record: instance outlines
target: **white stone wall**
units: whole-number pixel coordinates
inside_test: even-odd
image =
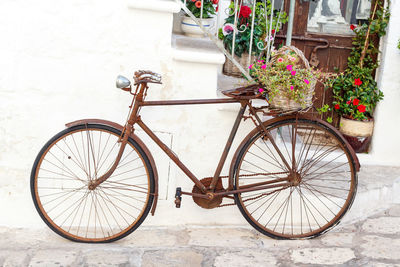
[[[0,4],[0,110],[0,208],[1,212],[0,225],[19,226],[39,225],[43,226],[33,207],[29,191],[29,182],[30,170],[37,153],[47,140],[65,127],[66,122],[84,118],[101,118],[124,123],[131,99],[128,94],[115,88],[115,78],[119,73],[131,77],[135,69],[150,69],[164,74],[166,85],[154,89],[155,94],[171,89],[171,46],[172,14],[173,6],[168,3],[155,11],[150,10],[149,3],[155,1],[144,1],[143,9],[133,8],[137,1],[75,0],[56,1],[46,0],[37,1],[29,0],[2,0]]]
[[[128,94],[115,88],[115,78],[119,73],[131,77],[135,69],[150,69],[163,74],[163,85],[151,86],[148,99],[215,98],[217,73],[223,61],[222,55],[203,52],[176,51],[171,48],[172,14],[180,9],[171,1],[149,0],[144,1],[136,0],[109,1],[103,0],[56,0],[1,0],[0,5],[0,81],[0,212],[0,225],[27,227],[45,227],[34,208],[30,195],[29,182],[31,167],[38,152],[48,139],[64,128],[64,124],[77,119],[90,118],[103,118],[123,124],[131,99]],[[212,175],[236,115],[231,109],[222,108],[223,104],[203,106],[147,107],[142,109],[142,117],[166,144],[170,145],[198,178]],[[174,202],[175,188],[179,186],[189,192],[193,186],[192,182],[153,145],[149,144],[159,166],[160,190],[160,200],[155,216],[147,219],[144,225],[213,224],[247,224],[236,207],[208,210],[197,207],[189,197],[183,197],[182,209],[175,209]],[[392,157],[394,163],[400,164],[395,152],[399,150],[396,128],[400,123],[395,113],[399,95],[399,80],[394,74],[399,71],[399,51],[393,49],[398,33],[394,28],[399,22],[399,3],[392,3],[398,13],[393,12],[389,35],[384,44],[385,49],[380,84],[384,84],[386,97],[377,114],[377,123],[373,154],[376,161]],[[238,131],[238,141],[254,126],[247,120]],[[393,143],[386,145],[388,130]],[[148,143],[140,130],[139,135]],[[237,145],[235,141],[233,151]]]
[[[372,146],[371,157],[376,161],[384,163],[382,164],[400,165],[400,118],[399,114],[400,92],[400,51],[397,47],[400,37],[400,32],[399,28],[400,22],[400,1],[394,0],[391,4],[391,17],[387,33],[381,44],[382,53],[381,58],[381,66],[378,73],[378,84],[380,89],[384,94],[384,100],[379,103],[375,115],[375,126]]]
[[[103,118],[123,124],[132,98],[125,92],[115,89],[115,78],[119,73],[131,77],[135,69],[150,69],[163,74],[163,86],[152,86],[149,92],[149,99],[215,98],[217,73],[224,60],[223,55],[204,52],[173,51],[171,47],[172,17],[179,9],[172,1],[140,1],[136,0],[114,1],[99,0],[85,1],[54,1],[46,0],[38,1],[4,0],[0,2],[0,74],[0,211],[0,225],[28,227],[45,227],[32,204],[29,186],[30,171],[37,153],[47,140],[64,128],[65,123],[82,118]],[[221,105],[182,107],[149,107],[142,110],[142,117],[158,135],[179,154],[182,161],[199,177],[212,175],[236,115],[233,111],[221,111]],[[160,150],[149,142],[149,146],[154,153],[159,170],[160,186],[160,200],[156,215],[144,223],[154,225],[197,223],[245,223],[235,208],[207,211],[194,206],[191,199],[184,198],[181,210],[174,208],[175,187],[180,186],[189,192],[193,186],[192,182],[165,157]],[[246,122],[239,134],[238,141],[253,126]],[[147,143],[149,139],[138,133]],[[222,212],[226,216],[217,216]]]

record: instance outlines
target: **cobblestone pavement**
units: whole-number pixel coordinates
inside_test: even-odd
[[[211,228],[148,228],[142,227],[124,239],[110,244],[78,244],[59,237],[48,229],[35,230],[0,228],[0,266],[147,266],[250,266],[395,266],[400,266],[400,204],[354,224],[336,226],[333,230],[320,237],[310,240],[279,241],[264,236],[250,228],[227,227]]]

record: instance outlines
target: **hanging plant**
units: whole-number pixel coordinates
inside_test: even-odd
[[[272,8],[271,0],[256,2],[255,7],[255,11],[252,10],[253,6],[241,5],[236,11],[236,17],[235,14],[235,4],[232,2],[229,7],[229,15],[225,20],[223,27],[219,29],[219,38],[223,41],[224,45],[231,54],[232,52],[232,48],[234,43],[234,54],[239,57],[241,57],[243,53],[248,53],[251,44],[252,54],[257,56],[264,51],[265,44],[268,42],[267,37],[270,30],[272,34],[271,38],[276,34],[287,21],[287,16],[284,11],[274,10]],[[272,22],[272,26],[269,21],[267,26],[266,17],[270,18],[273,10]],[[252,34],[253,15],[254,13],[254,29]]]
[[[385,9],[384,5],[384,1],[378,0],[374,3],[371,17],[368,24],[356,25],[349,26],[355,34],[353,41],[353,47],[348,60],[348,66],[346,70],[331,81],[333,90],[333,110],[343,117],[354,120],[363,121],[367,121],[372,118],[374,109],[379,101],[383,99],[383,93],[380,91],[374,78],[374,74],[379,64],[376,58],[379,51],[372,38],[375,36],[382,37],[386,34],[386,30],[390,16],[389,7],[390,1]],[[324,107],[325,111],[329,108]]]

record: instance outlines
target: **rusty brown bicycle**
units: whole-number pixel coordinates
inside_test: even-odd
[[[178,208],[183,195],[191,196],[198,205],[208,209],[225,206],[221,201],[225,198],[233,200],[249,223],[261,233],[277,239],[311,238],[322,234],[338,223],[351,205],[356,193],[359,162],[355,153],[338,131],[328,123],[300,112],[282,114],[267,107],[252,107],[252,100],[260,97],[256,86],[237,88],[223,93],[230,98],[187,100],[145,101],[149,83],[161,83],[161,76],[149,71],[137,71],[134,77],[134,87],[125,77],[118,77],[117,87],[132,94],[133,98],[127,122],[124,126],[108,121],[96,119],[85,119],[66,124],[67,128],[48,141],[38,154],[31,173],[31,192],[35,206],[44,222],[56,233],[68,239],[79,242],[110,242],[123,238],[139,227],[150,211],[154,216],[158,195],[158,175],[155,161],[144,143],[134,133],[134,126],[138,125],[177,165],[194,183],[193,191],[185,192],[179,187],[176,191],[175,203]],[[200,180],[181,162],[174,152],[157,137],[146,125],[139,114],[140,108],[149,106],[213,104],[219,103],[241,103],[240,109],[214,174],[210,177]],[[241,121],[250,117],[257,126],[244,138],[236,151],[231,162],[226,189],[221,180],[221,172]],[[261,121],[260,114],[276,115],[273,119]]]

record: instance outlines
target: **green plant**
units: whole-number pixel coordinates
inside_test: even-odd
[[[400,40],[399,38],[398,44],[397,48],[398,47],[399,50],[400,48]]]
[[[249,66],[250,74],[258,83],[262,84],[264,88],[260,88],[259,90],[268,100],[272,100],[278,96],[287,98],[298,103],[303,107],[307,106],[306,98],[310,93],[310,89],[317,81],[324,81],[328,76],[328,74],[309,68],[304,67],[298,56],[294,51],[282,54],[279,54],[268,63],[264,63],[264,60],[258,60],[253,64]]]
[[[203,7],[202,6],[202,1],[198,0],[187,0],[186,5],[186,6],[193,14],[196,18],[200,18],[201,14],[203,11],[202,18],[209,18],[216,14],[216,5],[218,4],[219,0],[203,0]],[[201,12],[202,7],[203,9]]]
[[[372,38],[375,36],[380,37],[385,35],[390,16],[389,7],[384,8],[384,1],[378,0],[374,3],[372,14],[368,24],[356,25],[349,26],[355,33],[352,50],[348,59],[348,66],[346,70],[331,81],[333,90],[334,101],[333,102],[333,109],[340,115],[351,119],[363,121],[372,118],[373,112],[378,102],[383,99],[383,93],[380,91],[374,78],[374,73],[379,64],[376,59],[379,52]]]
[[[252,54],[258,56],[264,49],[268,42],[267,37],[270,36],[274,36],[281,28],[283,24],[287,22],[287,17],[286,13],[282,11],[274,10],[272,22],[272,26],[266,22],[266,15],[270,19],[272,6],[270,0],[265,1],[257,1],[255,7],[254,13],[251,6],[242,5],[237,11],[235,17],[235,6],[233,2],[229,7],[230,14],[226,19],[223,27],[219,31],[219,37],[223,42],[228,51],[232,54],[233,42],[234,44],[234,54],[240,57],[244,52],[248,52],[250,49],[251,36],[253,35],[251,49],[252,47]],[[251,30],[253,23],[253,15],[254,17],[254,27],[253,34]]]

